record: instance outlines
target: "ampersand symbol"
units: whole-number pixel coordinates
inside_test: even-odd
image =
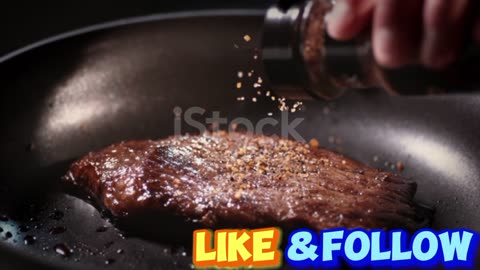
[[[287,255],[291,261],[303,261],[307,259],[314,261],[319,256],[315,253],[318,247],[316,245],[310,244],[313,237],[311,232],[305,231],[300,231],[291,236],[290,240],[291,244],[287,251]]]

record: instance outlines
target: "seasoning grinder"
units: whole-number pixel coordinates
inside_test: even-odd
[[[380,66],[376,63],[373,57],[370,39],[368,34],[349,41],[338,41],[330,38],[326,32],[325,15],[334,7],[334,0],[282,0],[268,9],[265,19],[262,47],[262,55],[267,76],[274,91],[288,98],[301,99],[309,99],[313,98],[332,99],[341,95],[348,89],[382,88],[393,94],[405,94],[410,95],[457,92],[480,90],[480,49],[472,42],[468,42],[458,60],[446,69],[441,71],[430,70],[418,65],[413,65],[398,69],[387,69]]]

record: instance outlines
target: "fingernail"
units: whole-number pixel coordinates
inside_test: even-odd
[[[338,1],[335,5],[332,11],[326,15],[325,20],[327,27],[328,32],[330,36],[334,38],[340,40],[347,39],[350,37],[345,37],[345,34],[351,26],[354,20],[354,15],[352,11],[352,8],[347,1]]]
[[[343,19],[345,16],[349,16],[350,15],[351,7],[346,1],[338,1],[334,6],[331,12],[330,12],[326,15],[325,20],[330,23]]]

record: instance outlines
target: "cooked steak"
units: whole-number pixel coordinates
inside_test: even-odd
[[[416,190],[416,184],[397,175],[368,167],[336,153],[307,144],[281,138],[237,133],[214,132],[195,136],[178,136],[156,141],[149,140],[123,142],[89,154],[72,164],[64,180],[84,190],[119,219],[133,219],[138,216],[164,220],[174,219],[204,227],[247,227],[277,226],[287,229],[304,226],[317,230],[338,227],[357,228],[404,228],[413,230],[420,226],[416,213],[416,207],[412,200]]]

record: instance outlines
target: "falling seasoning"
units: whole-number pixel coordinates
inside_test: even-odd
[[[309,141],[309,145],[314,148],[318,148],[320,144],[319,145],[319,141],[315,138],[313,138]]]
[[[280,111],[288,111],[289,109],[289,108],[286,104],[286,100],[283,96],[282,98],[279,98],[278,101],[279,103],[279,107],[278,107]]]
[[[293,114],[294,113],[298,110],[301,110],[301,105],[302,107],[303,103],[299,101],[298,101],[296,102],[295,102],[290,110]],[[282,101],[285,102],[285,100]],[[287,109],[289,108],[287,107],[286,107]]]
[[[110,265],[114,263],[116,261],[113,259],[108,259],[106,260],[105,261],[105,265]]]
[[[249,70],[247,69],[243,69],[241,70],[237,70],[236,74],[238,79],[239,79],[236,83],[236,89],[249,90],[250,86],[245,89],[246,84],[252,85],[254,89],[257,97],[251,97],[251,94],[248,94],[248,100],[254,103],[258,101],[262,98],[264,93],[266,98],[274,102],[278,102],[278,109],[283,112],[295,113],[299,111],[303,110],[302,103],[303,102],[287,100],[284,97],[280,98],[273,96],[271,90],[263,91],[262,89],[264,81],[262,77],[257,75],[254,69]],[[253,51],[253,58],[257,59],[260,57],[258,48]],[[250,35],[245,35],[244,39],[247,43],[253,39]],[[247,100],[245,97],[241,96],[236,98],[238,102]],[[246,76],[253,79],[244,80]],[[268,113],[268,117],[274,114]]]
[[[301,101],[297,101],[293,106],[293,108],[297,108],[296,109],[301,107],[303,104]]]

